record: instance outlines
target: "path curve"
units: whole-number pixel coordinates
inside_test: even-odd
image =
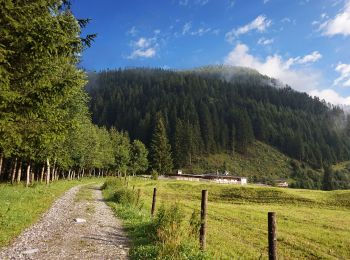
[[[107,206],[103,200],[101,191],[98,186],[90,187],[93,199],[89,200],[80,200],[74,199],[82,186],[76,186],[67,191],[62,197],[55,201],[51,208],[41,218],[38,222],[23,232],[20,236],[15,239],[11,245],[0,252],[0,259],[88,259],[128,259],[128,241],[119,221],[114,215],[111,209]],[[86,219],[85,223],[77,223],[73,220],[77,218]]]

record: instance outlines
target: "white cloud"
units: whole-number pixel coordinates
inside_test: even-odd
[[[338,105],[350,105],[350,97],[344,97],[340,95],[335,91],[331,89],[320,89],[321,74],[313,70],[304,67],[300,68],[295,68],[303,64],[314,62],[321,58],[321,54],[316,51],[308,55],[301,57],[291,58],[287,60],[283,59],[280,55],[269,56],[262,60],[250,54],[248,46],[244,44],[237,44],[235,48],[226,56],[224,63],[230,65],[248,67],[255,69],[261,73],[274,78],[278,79],[299,91],[306,92],[312,96],[316,96],[329,102]],[[347,81],[350,87],[350,64],[339,64],[336,69],[338,71],[348,76],[341,79]]]
[[[273,43],[274,41],[274,39],[273,38],[269,39],[267,39],[263,37],[264,38],[260,38],[258,41],[258,44],[261,45],[269,45]]]
[[[339,74],[340,72],[340,77],[339,77],[336,79],[335,79],[333,84],[334,86],[339,85],[346,87],[350,87],[350,64],[339,63],[335,69]]]
[[[127,57],[128,59],[145,58],[151,58],[155,56],[157,47],[158,47],[157,38],[155,37],[150,38],[140,37],[139,39],[131,43],[131,45],[133,49],[132,53]]]
[[[255,30],[259,32],[264,32],[271,24],[272,23],[271,20],[267,19],[267,17],[263,15],[260,15],[251,22],[250,23],[236,29],[233,29],[227,33],[226,34],[226,40],[231,43],[233,42],[235,38],[239,37],[240,35],[245,34],[253,30]]]
[[[328,102],[337,105],[345,105],[349,106],[350,104],[350,96],[346,97],[344,97],[340,95],[335,91],[331,89],[318,90],[316,89],[309,92],[310,97],[311,96],[315,96],[318,97],[322,100],[323,99]]]
[[[141,50],[143,49],[138,49],[134,50],[128,58],[130,59],[141,58],[150,58],[155,56],[156,54],[156,50],[153,48],[147,48],[149,49]]]
[[[271,0],[263,0],[264,5],[265,4],[269,2]]]
[[[190,22],[186,22],[188,23],[185,23],[182,29],[182,35],[200,36],[202,36],[206,34],[211,32],[215,35],[219,34],[220,30],[217,29],[213,30],[212,28],[206,27],[201,27],[196,30],[192,30],[192,23]],[[180,33],[176,33],[177,37],[179,34]]]
[[[280,21],[283,23],[291,23],[292,21],[289,17],[285,17]]]
[[[191,32],[191,35],[196,36],[202,36],[207,33],[211,31],[211,28],[200,28],[196,31]]]
[[[279,55],[268,56],[264,61],[250,54],[248,46],[244,44],[237,44],[235,48],[229,53],[225,59],[224,63],[229,65],[238,66],[249,67],[257,70],[261,73],[266,75],[280,80],[285,83],[290,85],[297,90],[302,91],[309,91],[318,88],[320,83],[321,78],[320,74],[316,72],[306,68],[301,69],[293,68],[293,66],[304,64],[308,61],[309,62],[315,61],[306,57],[308,56],[292,58],[285,60]]]
[[[295,58],[295,63],[302,64],[313,63],[317,61],[322,58],[322,55],[317,51],[315,51],[303,57],[299,57]]]
[[[336,15],[333,19],[330,19],[322,23],[319,28],[323,33],[323,35],[330,36],[330,37],[336,35],[341,34],[339,35],[349,36],[350,34],[350,0],[346,0],[345,5],[342,11]]]
[[[192,23],[191,22],[187,22],[183,27],[182,33],[183,35],[187,34],[190,30],[192,26]]]
[[[134,43],[135,46],[139,48],[146,48],[151,45],[152,39],[147,39],[142,37]]]

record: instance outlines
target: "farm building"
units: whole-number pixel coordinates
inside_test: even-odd
[[[274,182],[277,187],[283,187],[287,188],[288,186],[288,184],[287,179],[275,179]]]
[[[247,184],[247,177],[243,177],[227,175],[215,174],[206,174],[198,175],[186,174],[182,174],[182,172],[177,172],[179,173],[174,175],[168,176],[172,179],[180,180],[195,181],[208,181],[223,184],[238,184],[243,185]]]

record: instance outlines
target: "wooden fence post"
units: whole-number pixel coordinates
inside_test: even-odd
[[[206,246],[206,233],[207,215],[207,209],[208,191],[206,190],[202,190],[201,209],[201,218],[200,237],[200,249],[204,251]]]
[[[137,198],[136,205],[140,205],[139,204],[141,193],[141,189],[136,190],[138,191],[137,194]]]
[[[268,235],[269,253],[269,260],[277,260],[277,244],[276,225],[276,213],[274,212],[268,212]]]
[[[152,204],[151,213],[152,218],[154,215],[156,204],[157,188],[154,188],[153,195],[153,196]]]

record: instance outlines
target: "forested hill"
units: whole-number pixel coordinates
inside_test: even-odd
[[[348,160],[350,156],[349,121],[341,109],[328,105],[323,101],[293,90],[288,87],[275,87],[280,85],[277,81],[261,75],[256,71],[239,68],[232,68],[209,67],[188,71],[171,71],[159,69],[132,69],[105,71],[91,75],[95,78],[86,86],[91,97],[90,107],[94,123],[108,127],[115,126],[121,130],[127,130],[132,138],[140,139],[149,145],[157,115],[163,117],[172,149],[172,157],[176,167],[182,167],[191,163],[193,159],[204,154],[211,154],[221,152],[234,153],[238,152],[244,154],[251,143],[257,139],[273,146],[291,157],[301,161],[307,162],[315,168],[319,168],[325,163]]]

